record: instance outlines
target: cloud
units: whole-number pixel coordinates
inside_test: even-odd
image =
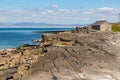
[[[71,10],[67,9],[60,9],[57,11],[62,12],[69,12]]]
[[[44,11],[42,11],[41,14],[45,15],[47,13]]]
[[[49,10],[52,9],[50,10],[54,9],[52,10],[58,9],[61,7],[58,5],[49,5],[42,8],[45,10]]]
[[[46,12],[49,13],[53,13],[55,11],[51,10],[47,10]]]
[[[90,15],[92,13],[88,11],[87,11],[82,13],[85,15]]]
[[[116,10],[113,8],[107,7],[104,7],[96,9],[100,12],[110,12]]]
[[[95,20],[106,19],[109,21],[116,21],[119,19],[117,18],[119,11],[120,13],[120,8],[117,8],[103,7],[95,9],[93,9],[82,11],[79,9],[70,9],[58,8],[58,6],[57,5],[51,6],[55,8],[56,9],[50,8],[52,9],[28,9],[12,10],[4,10],[0,9],[0,22],[21,22],[26,21],[41,22],[56,23],[62,23],[60,22],[67,23],[77,23],[81,24],[94,22]]]
[[[104,20],[102,19],[107,20],[110,22],[117,22],[118,20],[118,13],[120,13],[120,8],[116,8],[106,7],[99,7],[101,8],[91,9],[86,12],[85,10],[84,15],[89,17],[89,20],[93,21],[98,20]]]
[[[59,6],[57,5],[52,5],[49,7],[54,8],[59,8]]]
[[[120,12],[120,8],[116,8],[106,7],[101,7],[103,8],[98,8],[96,11],[100,13],[119,13]]]
[[[46,16],[47,18],[58,19],[71,20],[80,20],[81,18],[74,17],[74,18],[63,16]]]

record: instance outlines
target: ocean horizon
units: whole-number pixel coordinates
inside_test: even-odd
[[[54,31],[63,31],[68,30],[72,30],[75,28],[0,28],[0,49],[15,48],[22,45],[27,44],[34,44],[36,43],[32,42],[32,40],[41,39],[42,37],[41,38],[41,33],[36,33],[39,32]]]

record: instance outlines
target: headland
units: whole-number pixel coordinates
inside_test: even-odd
[[[95,31],[88,27],[84,28],[77,28],[74,30],[67,31],[61,32],[53,32],[43,33],[42,36],[42,40],[40,41],[40,45],[24,45],[14,49],[1,50],[0,53],[0,80],[50,80],[100,80],[120,80],[120,49],[120,34],[119,32],[105,31]]]

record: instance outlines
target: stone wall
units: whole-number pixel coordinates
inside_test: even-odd
[[[100,30],[103,31],[112,31],[112,25],[108,23],[105,23],[101,25]]]

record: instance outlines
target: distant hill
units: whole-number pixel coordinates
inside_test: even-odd
[[[50,24],[43,22],[37,22],[39,23],[33,22],[19,22],[15,23],[9,22],[0,22],[0,26],[84,26],[86,25],[78,24]]]
[[[112,31],[116,32],[120,32],[120,23],[112,23]]]

